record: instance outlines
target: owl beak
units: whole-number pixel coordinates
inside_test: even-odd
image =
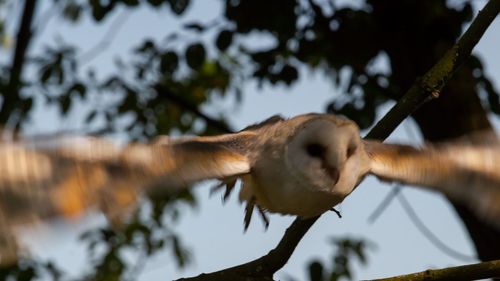
[[[338,169],[334,167],[327,166],[323,168],[325,169],[325,170],[330,177],[334,183],[334,186],[339,181],[340,175],[339,169]]]

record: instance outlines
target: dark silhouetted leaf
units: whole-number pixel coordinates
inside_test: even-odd
[[[162,4],[166,2],[165,0],[147,0],[150,5],[151,3],[151,5],[156,7],[161,5]]]
[[[185,24],[183,27],[187,29],[192,30],[196,32],[203,32],[205,30],[205,26],[204,28],[203,24],[196,22],[192,22]]]
[[[41,84],[46,84],[51,76],[52,76],[52,67],[48,66],[50,67],[45,67],[41,69],[40,80],[43,83]]]
[[[324,279],[324,274],[323,265],[318,261],[314,261],[310,263],[308,268],[309,272],[309,280],[312,281],[323,281]]]
[[[82,6],[78,3],[74,1],[70,1],[64,6],[63,11],[63,16],[67,19],[73,22],[79,21],[82,10]]]
[[[84,98],[86,94],[86,86],[83,84],[79,82],[77,82],[70,88],[70,92],[75,93],[79,96],[79,97]]]
[[[186,264],[188,260],[187,252],[184,251],[179,240],[176,236],[172,236],[171,239],[173,253],[176,258],[176,261],[179,267],[184,267]]]
[[[292,84],[292,83],[298,79],[298,72],[296,68],[290,65],[285,65],[281,71],[279,75],[279,78],[288,85]]]
[[[59,101],[60,111],[62,115],[66,115],[68,112],[70,108],[71,104],[71,98],[69,94],[70,93],[65,93],[60,97]]]
[[[190,0],[168,0],[168,2],[170,5],[172,10],[175,14],[180,15],[185,12],[190,3]]]
[[[22,105],[22,111],[25,112],[29,112],[31,109],[33,105],[33,97],[28,97],[24,99]]]
[[[186,55],[186,61],[189,67],[190,67],[195,70],[199,69],[204,62],[206,57],[206,54],[204,46],[200,43],[196,43],[187,47],[185,57]]]
[[[100,21],[106,16],[107,10],[102,4],[101,6],[100,0],[89,0],[89,3],[92,9],[92,15],[96,21]]]
[[[153,41],[149,40],[145,40],[142,44],[142,45],[134,49],[134,52],[139,53],[143,53],[151,51],[155,51],[156,49],[156,47]]]
[[[139,1],[137,0],[121,0],[121,2],[128,6],[137,6],[139,3]]]
[[[168,73],[170,74],[174,73],[177,68],[179,63],[179,59],[177,54],[176,53],[172,51],[168,51],[161,56],[160,65],[160,69],[162,73]]]
[[[233,32],[229,30],[222,30],[218,35],[216,39],[216,46],[219,50],[224,51],[231,45],[233,38],[234,32]]]

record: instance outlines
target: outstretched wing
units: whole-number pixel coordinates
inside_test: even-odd
[[[162,137],[151,143],[133,143],[121,146],[102,138],[90,137],[65,137],[34,141],[25,140],[18,142],[0,141],[0,260],[8,260],[16,250],[11,240],[12,236],[11,229],[14,226],[51,217],[74,217],[91,208],[99,209],[112,217],[122,213],[133,204],[140,194],[151,191],[174,193],[194,182],[206,179],[220,179],[248,173],[250,169],[247,154],[251,147],[255,134],[248,131],[216,137],[201,137],[177,139]]]
[[[412,185],[424,187],[441,192],[453,199],[466,205],[480,217],[500,228],[500,140],[495,136],[483,134],[478,139],[478,136],[453,142],[430,145],[420,148],[416,148],[404,145],[388,144],[366,141],[365,146],[371,159],[371,173],[384,180],[395,181]]]
[[[119,192],[137,193],[150,187],[162,185],[166,192],[174,192],[196,181],[215,178],[220,179],[250,172],[250,167],[246,154],[255,135],[245,132],[223,136],[186,138],[178,140],[162,137],[151,143],[136,143],[120,146],[102,138],[90,137],[67,137],[41,142],[0,142],[0,210],[11,217],[21,214],[21,209],[36,209],[41,216],[65,215],[72,216],[91,206],[101,205],[103,199],[125,200],[126,195]]]

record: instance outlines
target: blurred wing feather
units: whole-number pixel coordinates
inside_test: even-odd
[[[56,217],[72,218],[92,208],[96,208],[104,212],[113,223],[120,222],[123,216],[135,203],[140,194],[151,191],[173,193],[199,180],[231,178],[249,172],[250,166],[246,156],[251,147],[255,134],[244,132],[216,137],[201,137],[173,140],[167,137],[162,137],[150,144],[136,143],[121,146],[102,138],[92,137],[59,137],[33,141],[23,140],[18,142],[0,141],[0,264],[10,264],[16,261],[19,251],[12,228],[19,225]]]
[[[500,140],[496,137],[487,136],[480,141],[468,141],[464,139],[459,141],[426,146],[422,148],[415,148],[410,146],[393,144],[385,144],[367,141],[365,145],[371,159],[371,173],[384,180],[395,181],[407,184],[424,187],[441,192],[458,202],[465,204],[480,217],[500,228]]]
[[[147,144],[137,143],[121,146],[100,138],[90,137],[70,137],[37,143],[22,142],[18,143],[6,142],[0,143],[0,216],[7,217],[10,221],[23,222],[27,220],[61,215],[70,217],[78,214],[92,206],[103,207],[107,204],[117,203],[125,205],[133,201],[137,194],[151,187],[161,187],[167,192],[175,192],[197,181],[207,179],[220,179],[250,172],[250,167],[243,149],[249,146],[251,136],[243,134],[235,134],[218,137],[201,137],[178,140],[171,140],[165,137],[160,141]]]

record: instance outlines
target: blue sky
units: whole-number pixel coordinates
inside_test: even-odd
[[[373,225],[366,222],[368,217],[392,187],[373,178],[368,178],[339,206],[344,218],[340,219],[333,213],[325,214],[307,234],[286,266],[276,275],[278,279],[293,275],[301,280],[305,279],[305,264],[313,258],[319,258],[328,263],[333,250],[329,241],[330,237],[350,236],[369,239],[377,246],[369,251],[368,265],[364,267],[356,266],[356,278],[367,279],[413,272],[435,267],[444,267],[464,263],[442,253],[423,236],[410,221],[398,201],[394,201],[382,216]],[[200,184],[196,190],[200,203],[197,209],[183,208],[183,218],[176,228],[185,243],[192,252],[194,260],[186,269],[178,270],[167,253],[157,255],[147,262],[139,280],[166,280],[217,270],[245,262],[265,254],[276,245],[293,218],[272,214],[270,228],[266,232],[261,223],[255,219],[247,233],[243,233],[243,208],[234,196],[223,206],[218,195],[209,198],[208,192],[210,184]],[[275,114],[290,116],[308,112],[323,112],[326,103],[339,94],[325,75],[301,70],[303,79],[292,87],[259,87],[254,83],[245,84],[243,104],[235,106],[234,100],[215,97],[203,110],[209,114],[224,112],[230,116],[232,128],[239,129]],[[126,58],[131,48],[144,38],[160,38],[169,31],[177,29],[179,22],[165,15],[165,10],[158,12],[147,7],[134,12],[121,9],[105,21],[105,26],[109,26],[117,17],[122,17],[121,27],[106,51],[86,64],[97,70],[98,74],[105,74],[115,70],[113,60],[119,56]],[[54,258],[66,271],[76,274],[86,267],[85,256],[81,245],[76,243],[78,234],[92,226],[104,223],[103,217],[96,215],[90,215],[75,224],[40,227],[36,233],[26,229],[25,238],[37,256]],[[473,257],[474,252],[463,227],[446,201],[441,195],[405,187],[403,192],[424,222],[446,244],[457,251]],[[88,50],[106,36],[107,27],[97,26],[86,18],[81,25],[62,24],[59,20],[53,19],[48,24],[42,37],[36,38],[32,51],[60,37],[66,42],[78,45],[81,50]],[[500,21],[498,17],[473,51],[484,59],[486,71],[498,89],[500,78]],[[70,117],[63,121],[56,121],[57,113],[46,110],[40,103],[33,122],[28,128],[28,132],[43,132],[81,127],[79,121],[89,104],[73,109]],[[194,1],[182,23],[195,19],[206,23],[217,16],[221,0]],[[391,137],[389,141],[420,143],[420,137],[414,123],[406,120]],[[379,111],[381,117],[390,107],[389,103]],[[492,115],[492,121],[498,126],[498,118]],[[478,6],[484,5],[486,1],[477,1]],[[40,12],[48,8],[46,1]]]

